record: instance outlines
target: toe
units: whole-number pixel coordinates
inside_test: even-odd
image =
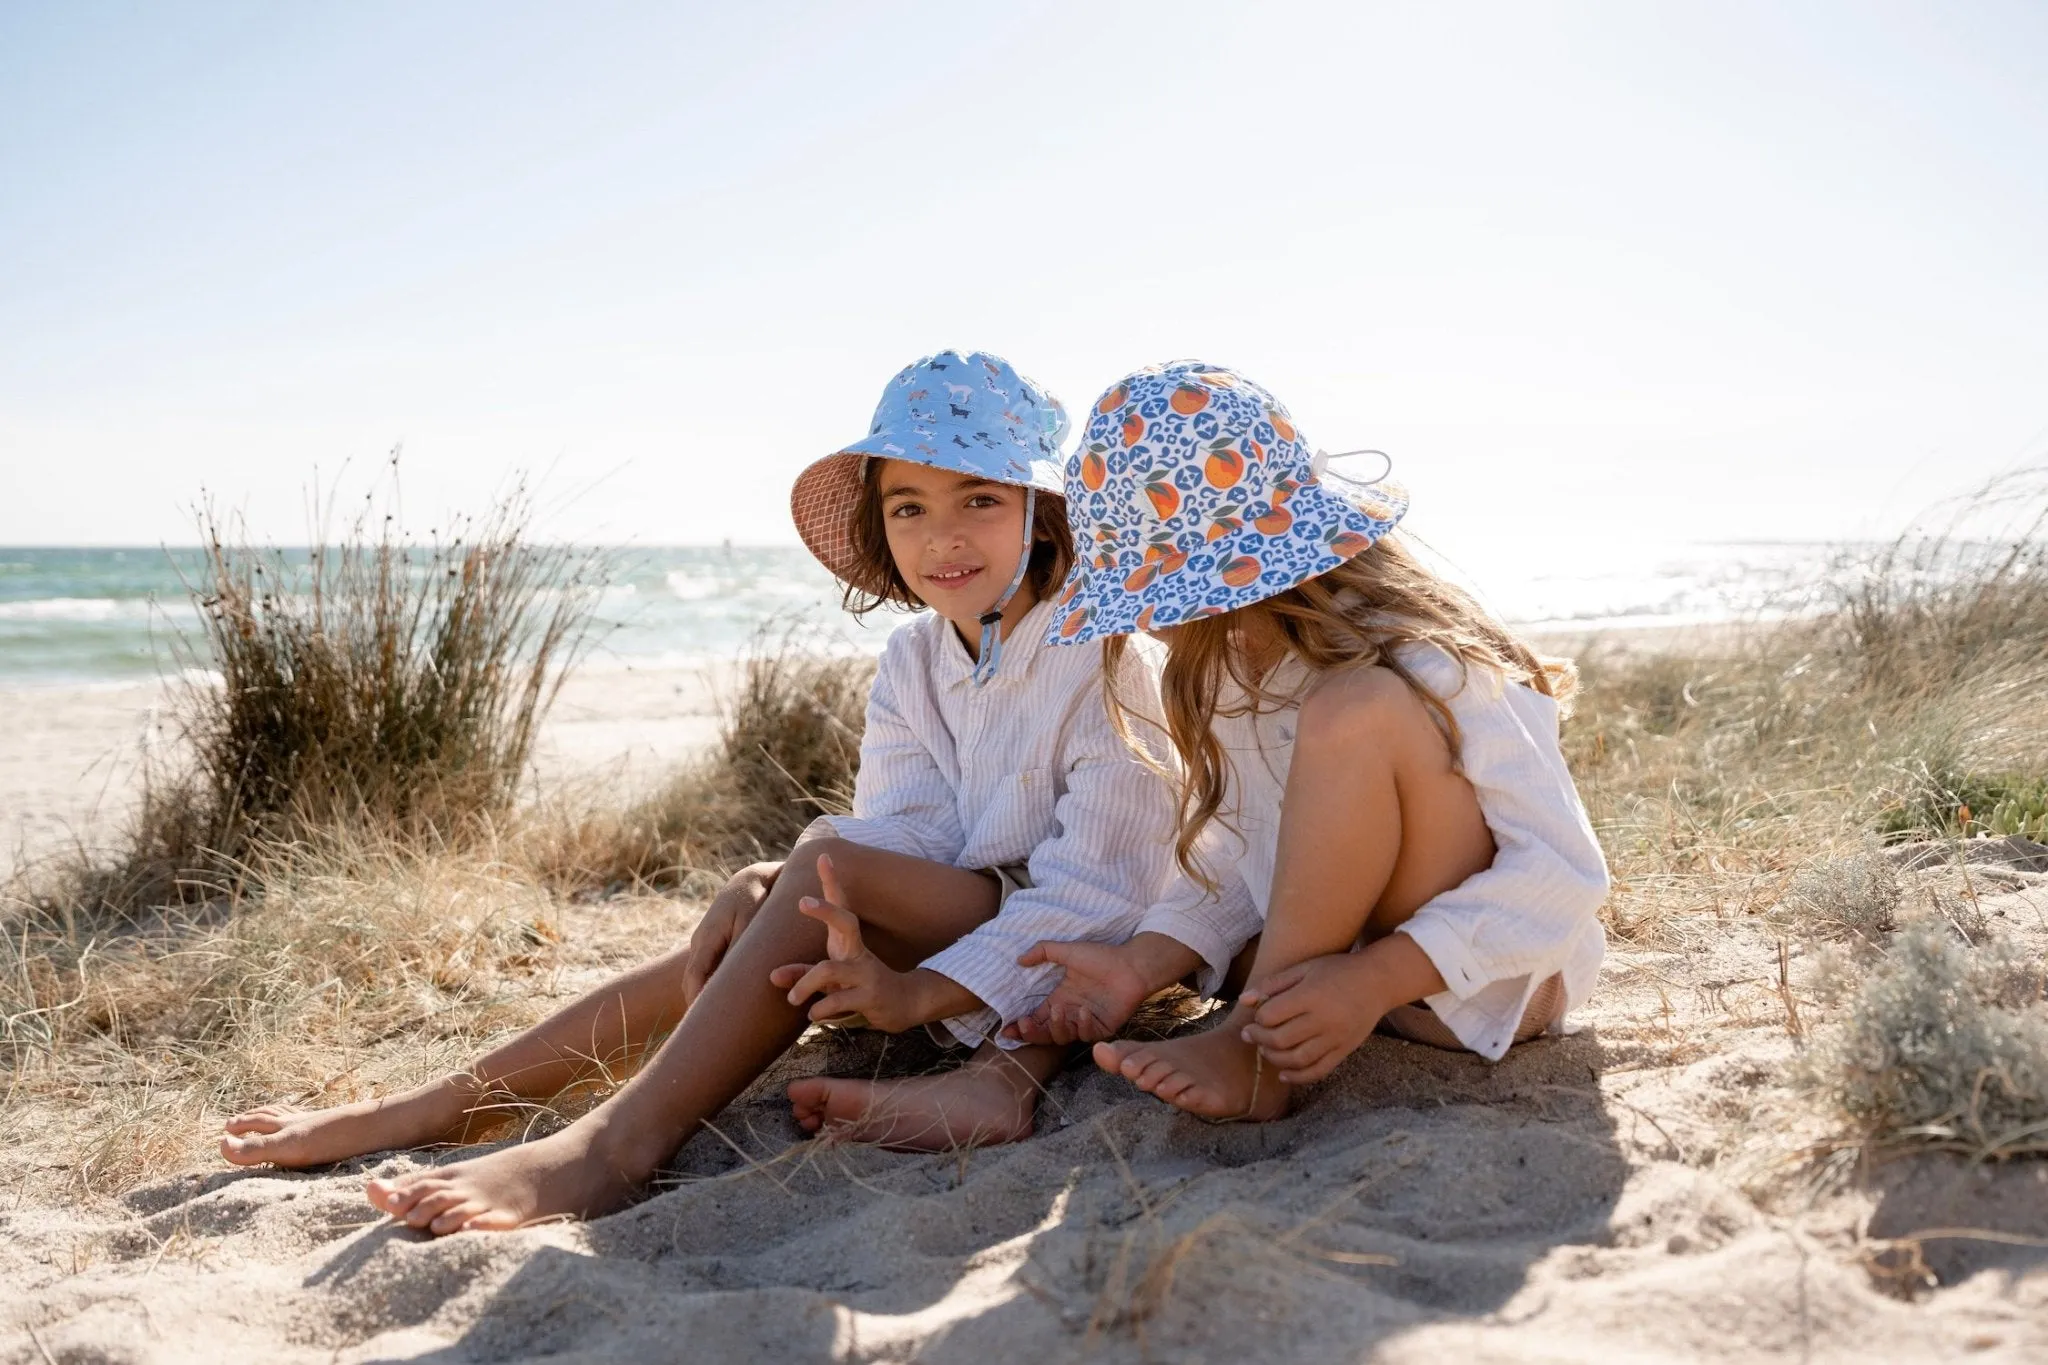
[[[520,1227],[521,1221],[517,1214],[509,1210],[486,1208],[468,1219],[463,1226],[463,1231],[508,1231]]]
[[[1139,1059],[1138,1064],[1126,1063],[1126,1072],[1137,1086],[1149,1093],[1158,1093],[1161,1086],[1174,1077],[1175,1072],[1171,1062],[1161,1058]]]
[[[423,1180],[387,1179],[379,1178],[368,1181],[365,1187],[366,1195],[371,1203],[383,1211],[394,1216],[402,1215],[432,1188]]]
[[[228,1119],[224,1126],[224,1132],[237,1135],[252,1133],[274,1133],[283,1125],[284,1116],[273,1110],[264,1109],[239,1113]]]
[[[442,1187],[425,1194],[404,1214],[404,1222],[416,1228],[426,1228],[439,1217],[464,1201],[465,1196],[463,1192],[454,1188]]]
[[[463,1199],[433,1218],[427,1225],[428,1230],[437,1235],[446,1235],[462,1230],[473,1219],[485,1211],[485,1205],[472,1200]]]
[[[1100,1069],[1115,1075],[1121,1075],[1122,1052],[1117,1044],[1106,1042],[1094,1045],[1091,1054],[1093,1059]]]

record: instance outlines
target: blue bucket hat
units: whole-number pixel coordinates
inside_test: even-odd
[[[1069,517],[1075,540],[1075,560],[1048,634],[1049,641],[1074,643],[1179,624],[1262,601],[1334,568],[1378,542],[1401,520],[1409,505],[1405,489],[1388,479],[1352,484],[1327,468],[1334,457],[1315,450],[1297,430],[1286,408],[1265,388],[1225,367],[1189,360],[1135,371],[1105,392],[1091,410],[1081,444],[1066,469]]]
[[[869,435],[809,465],[796,479],[791,495],[792,518],[807,548],[840,580],[879,597],[885,584],[868,581],[858,565],[851,527],[868,458],[901,460],[1027,489],[1023,553],[1009,587],[982,620],[983,632],[974,676],[979,683],[994,675],[1000,653],[999,615],[1017,591],[1028,565],[1036,496],[1063,493],[1061,446],[1069,429],[1065,409],[1054,396],[993,354],[946,350],[907,366],[891,381],[875,411]]]

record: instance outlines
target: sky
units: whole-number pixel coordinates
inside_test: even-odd
[[[524,470],[538,481],[543,535],[604,543],[792,542],[786,489],[803,463],[863,434],[881,388],[902,364],[947,345],[996,351],[1079,408],[1131,368],[1186,355],[1234,366],[1275,390],[1316,444],[1385,448],[1417,500],[1411,523],[1441,548],[1502,563],[1688,540],[1886,535],[1926,503],[2048,454],[2048,7],[2033,3],[1563,3],[609,4],[0,4],[0,544],[187,542],[201,493],[244,513],[261,536],[302,542],[307,488],[360,480],[398,447],[409,517],[477,509]]]

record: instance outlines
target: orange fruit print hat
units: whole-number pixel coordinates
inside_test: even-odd
[[[1139,370],[1110,387],[1089,410],[1083,441],[1065,467],[1065,489],[1077,552],[1047,639],[1071,643],[1173,625],[1250,605],[1326,572],[1373,545],[1396,525],[1409,506],[1406,492],[1389,480],[1359,486],[1342,497],[1321,479],[1321,460],[1301,436],[1284,406],[1264,387],[1222,366],[1186,360]]]

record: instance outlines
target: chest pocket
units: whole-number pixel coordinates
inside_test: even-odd
[[[975,866],[988,866],[1027,861],[1032,851],[1055,832],[1054,813],[1058,795],[1055,771],[1050,767],[1031,769],[1007,776],[995,785],[970,842]]]

